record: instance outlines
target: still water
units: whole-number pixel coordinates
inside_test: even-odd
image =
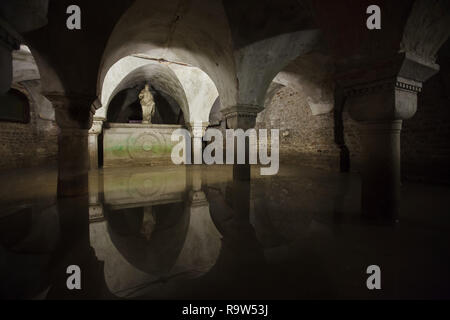
[[[62,203],[56,201],[56,170],[51,168],[14,170],[0,173],[2,183],[0,193],[0,297],[4,299],[58,299],[62,298],[99,299],[235,299],[388,298],[450,298],[450,187],[407,183],[402,186],[403,205],[400,220],[392,225],[373,224],[360,218],[360,181],[358,175],[334,173],[301,167],[281,167],[278,176],[258,176],[259,170],[253,170],[251,183],[233,181],[231,168],[227,166],[192,166],[188,167],[129,168],[105,169],[89,172],[89,198],[81,198]],[[381,268],[381,290],[367,290],[367,266],[376,264]],[[67,290],[68,265],[78,265],[81,270],[81,290]]]

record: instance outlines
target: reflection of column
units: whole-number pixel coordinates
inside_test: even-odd
[[[260,270],[265,263],[263,251],[261,246],[258,240],[254,229],[250,222],[250,181],[244,181],[235,179],[227,185],[225,195],[217,189],[208,187],[207,192],[211,217],[223,236],[222,242],[222,246],[217,266],[209,276],[215,279],[222,279],[218,273],[221,269],[220,265],[226,266],[230,274],[235,277],[243,287],[255,285],[252,281],[260,282],[261,276],[255,277],[255,266]]]
[[[194,166],[190,166],[188,169],[189,180],[189,186],[191,189],[189,194],[189,198],[191,206],[192,207],[209,205],[208,204],[204,191],[202,189],[202,169]]]
[[[400,206],[400,135],[402,120],[410,118],[415,114],[417,107],[417,93],[421,91],[422,83],[437,71],[437,67],[432,64],[425,65],[406,54],[402,54],[383,64],[377,65],[377,73],[365,72],[366,69],[354,69],[345,68],[345,74],[339,76],[338,80],[343,87],[346,98],[346,106],[352,118],[360,123],[362,162],[362,214],[367,217],[375,218],[396,219],[398,215]]]
[[[103,194],[103,175],[97,170],[91,170],[88,177],[89,189],[89,219],[92,223],[92,221],[99,221],[104,219],[103,211],[103,206],[101,198]]]
[[[102,131],[103,123],[104,119],[94,119],[92,126],[89,131],[88,141],[89,151],[89,159],[90,169],[97,169],[98,167],[98,157],[99,153],[98,146],[98,140],[99,136]]]
[[[209,124],[208,122],[192,122],[190,123],[189,124],[189,128],[191,132],[192,142],[192,146],[193,164],[202,164],[202,159],[203,159],[202,155],[203,149],[202,145],[203,141],[202,139]]]
[[[257,114],[263,109],[258,106],[253,106],[245,105],[243,106],[236,106],[226,109],[222,111],[226,119],[227,129],[241,129],[245,131],[255,127]],[[237,154],[237,145],[236,140],[234,144],[235,152],[235,158],[233,168],[233,179],[238,180],[246,181],[250,180],[251,168],[249,162],[249,142],[246,138],[245,145],[245,164],[237,164],[236,160]]]

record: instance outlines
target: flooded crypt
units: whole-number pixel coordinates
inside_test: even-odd
[[[132,0],[86,1],[46,0],[4,1],[0,5],[0,295],[2,299],[119,299],[450,299],[450,54],[450,2],[443,0],[378,1],[382,20],[369,22],[371,1],[287,0],[277,1],[165,0]],[[186,132],[180,162],[171,157],[179,141],[172,139],[175,132]],[[227,131],[251,132],[267,132],[267,139],[252,135],[227,141]]]

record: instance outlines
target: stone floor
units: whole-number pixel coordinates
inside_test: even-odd
[[[410,183],[402,185],[402,211],[398,222],[392,225],[373,224],[360,218],[360,183],[358,175],[334,173],[302,167],[282,166],[278,175],[273,177],[261,177],[258,170],[252,170],[252,184],[232,183],[230,166],[189,167],[117,168],[92,171],[89,178],[89,218],[86,214],[86,233],[80,223],[67,228],[67,218],[58,209],[56,198],[56,169],[49,168],[0,171],[0,298],[59,298],[65,296],[57,288],[65,286],[65,274],[55,278],[54,274],[71,263],[76,264],[80,251],[95,251],[89,263],[81,262],[83,274],[94,278],[95,287],[88,284],[81,289],[90,293],[89,298],[131,298],[140,299],[195,298],[222,299],[260,298],[281,299],[322,298],[340,299],[344,298],[450,298],[450,187]],[[366,286],[366,267],[374,264],[381,267],[381,290],[369,291]]]

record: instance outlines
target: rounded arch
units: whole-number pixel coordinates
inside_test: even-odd
[[[169,63],[147,59],[135,55],[122,58],[112,66],[106,75],[100,96],[102,107],[96,112],[96,116],[102,118],[106,118],[110,102],[120,91],[135,86],[144,81],[149,81],[156,90],[173,99],[180,107],[183,112],[185,123],[194,122],[208,122],[211,109],[218,96],[218,91],[214,83],[208,75],[199,68],[181,64]]]
[[[189,121],[189,106],[183,87],[174,72],[166,66],[155,62],[147,62],[147,64],[141,66],[131,71],[117,84],[117,77],[113,77],[115,72],[113,69],[110,83],[105,81],[105,87],[102,93],[102,100],[103,108],[98,110],[98,116],[106,116],[109,104],[114,96],[122,90],[138,86],[144,82],[148,82],[157,90],[174,99],[181,109],[185,118],[185,121]]]
[[[227,19],[221,1],[210,1],[206,2],[198,0],[183,2],[172,0],[165,1],[156,7],[148,1],[138,0],[130,7],[117,24],[109,40],[104,53],[98,79],[98,92],[101,92],[108,70],[118,61],[127,56],[138,54],[142,57],[162,62],[172,62],[189,67],[196,67],[205,72],[215,85],[221,97],[222,104],[231,105],[236,104],[237,94],[237,81],[235,76],[232,43]],[[212,15],[216,19],[211,19]]]
[[[273,82],[293,89],[306,96],[307,103],[313,115],[318,115],[330,112],[334,109],[334,70],[333,61],[330,56],[320,52],[314,52],[299,56],[288,64],[285,68],[278,73],[273,80]],[[270,86],[268,92],[270,92]]]

